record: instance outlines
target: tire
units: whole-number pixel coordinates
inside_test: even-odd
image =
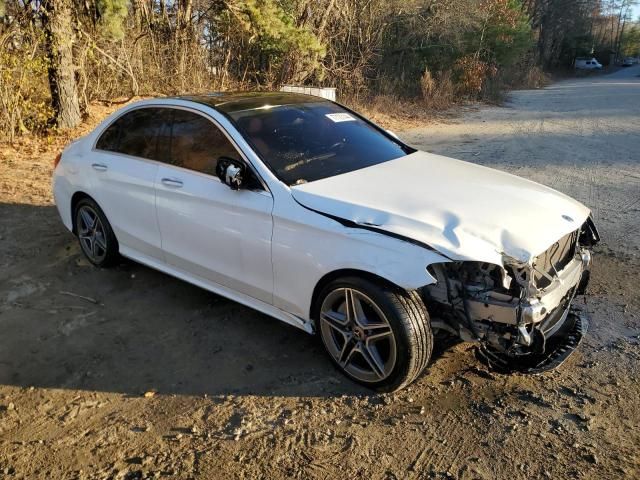
[[[79,241],[81,249],[86,258],[94,265],[101,268],[106,268],[114,266],[119,262],[119,245],[114,233],[104,213],[95,201],[87,197],[80,200],[75,207],[74,212],[74,223],[75,231]]]
[[[338,369],[354,381],[380,392],[389,392],[401,389],[413,382],[422,372],[430,360],[433,347],[433,336],[426,308],[417,291],[409,292],[357,277],[346,277],[331,282],[323,288],[318,297],[314,314],[316,329],[329,356]],[[349,310],[346,303],[353,305]]]

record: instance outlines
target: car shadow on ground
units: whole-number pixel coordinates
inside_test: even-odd
[[[373,395],[372,391],[347,380],[331,364],[317,338],[239,304],[131,261],[124,260],[114,269],[96,269],[84,259],[74,238],[61,224],[54,207],[11,204],[0,204],[0,259],[0,328],[0,383],[15,386],[103,391],[137,395],[152,390],[167,394],[196,395],[261,395],[306,396]]]

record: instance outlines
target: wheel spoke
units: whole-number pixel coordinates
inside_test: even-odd
[[[377,332],[366,336],[366,343],[369,345],[377,342],[384,339],[392,337],[392,333],[391,329],[387,325],[386,329]]]
[[[106,246],[106,242],[104,241],[104,237],[101,233],[100,235],[96,234],[94,238],[94,241],[100,249],[104,252],[106,252],[107,247]]]
[[[389,332],[390,330],[390,326],[385,322],[371,322],[363,325],[363,329],[364,328],[369,331],[384,332]]]
[[[322,312],[321,315],[321,319],[330,326],[334,329],[338,330],[342,333],[345,333],[348,322],[345,315],[335,311],[331,310],[332,311]]]
[[[367,320],[363,308],[361,299],[355,291],[351,291],[351,297],[352,301],[351,302],[353,314],[353,321],[358,325],[366,329]]]
[[[354,297],[354,293],[352,289],[346,288],[344,289],[345,303],[345,309],[347,321],[351,324],[355,322],[355,312]]]
[[[94,248],[93,244],[94,244],[93,240],[93,236],[89,235],[85,235],[85,236],[80,237],[83,242],[85,246],[85,252],[88,254],[93,255],[93,248]]]
[[[84,232],[92,230],[93,226],[94,219],[91,218],[91,216],[88,211],[84,208],[80,210],[80,215],[83,225],[84,223],[83,227]]]
[[[370,367],[374,374],[380,378],[385,378],[384,363],[381,358],[376,348],[365,344],[363,344],[359,350],[362,356]]]
[[[95,232],[92,236],[92,245],[91,252],[94,259],[98,258],[97,245]]]
[[[344,368],[349,362],[355,351],[356,344],[352,338],[345,338],[345,342],[339,354],[337,359],[339,364]]]

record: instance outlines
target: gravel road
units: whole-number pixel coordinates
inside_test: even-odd
[[[580,350],[556,371],[540,376],[504,376],[489,372],[476,361],[471,345],[461,344],[438,353],[424,375],[410,388],[393,395],[376,395],[347,381],[332,368],[314,338],[244,307],[128,261],[114,270],[96,270],[86,263],[73,239],[65,232],[52,205],[49,180],[52,152],[44,146],[14,156],[6,149],[0,151],[0,478],[104,479],[109,478],[389,478],[531,479],[535,478],[640,478],[640,295],[640,65],[614,73],[557,83],[545,89],[514,92],[504,106],[469,109],[446,122],[400,133],[409,143],[430,151],[502,169],[551,186],[581,200],[592,209],[604,240],[596,252],[592,294],[580,305],[591,315],[591,329]]]

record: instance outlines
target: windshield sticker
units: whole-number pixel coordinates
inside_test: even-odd
[[[332,113],[330,114],[326,114],[325,116],[331,120],[336,123],[348,121],[354,121],[357,119],[348,113]]]

